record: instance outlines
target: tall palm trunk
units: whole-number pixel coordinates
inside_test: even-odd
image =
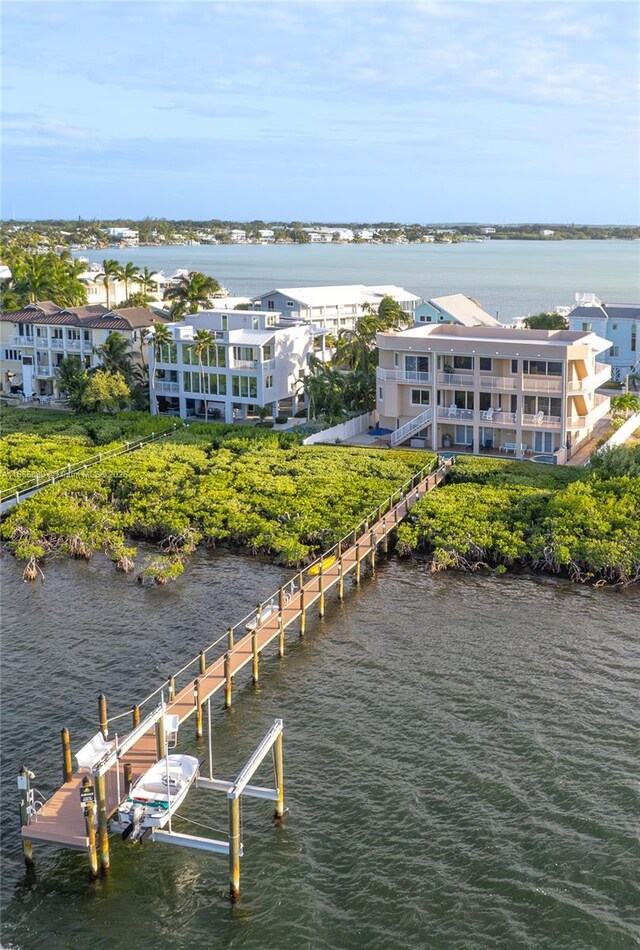
[[[203,360],[200,354],[199,359],[201,386],[204,404],[204,410],[205,422],[208,422],[208,407],[207,394],[205,391],[205,377]]]

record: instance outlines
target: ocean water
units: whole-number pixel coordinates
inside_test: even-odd
[[[332,284],[397,284],[426,299],[452,293],[463,293],[477,299],[486,311],[507,322],[518,316],[573,304],[575,292],[593,292],[606,302],[640,302],[640,241],[490,241],[452,245],[315,245],[179,246],[75,252],[98,263],[107,257],[173,273],[176,268],[199,270],[215,277],[235,295],[254,296],[274,288]]]
[[[291,631],[283,660],[265,650],[258,689],[240,676],[230,714],[213,702],[213,744],[216,776],[232,778],[276,715],[284,718],[286,821],[276,828],[269,803],[249,799],[243,807],[242,897],[235,907],[227,901],[227,859],[157,844],[129,845],[113,839],[110,877],[89,882],[86,855],[35,845],[35,877],[25,875],[19,844],[15,775],[23,762],[36,772],[36,786],[45,792],[60,781],[59,728],[70,727],[74,749],[96,729],[96,696],[105,690],[112,713],[128,707],[280,583],[284,573],[276,566],[222,552],[198,552],[179,581],[166,589],[140,588],[99,557],[88,563],[50,562],[44,584],[24,585],[15,561],[3,558],[4,634],[2,645],[2,946],[21,950],[226,948],[296,950],[453,950],[633,950],[640,942],[640,860],[637,770],[640,681],[640,593],[598,590],[528,576],[432,575],[419,565],[390,559],[341,605],[331,595],[325,619],[311,622],[303,642]],[[175,827],[218,837],[227,828],[224,795],[191,791]],[[188,723],[181,732],[180,750],[205,755]]]

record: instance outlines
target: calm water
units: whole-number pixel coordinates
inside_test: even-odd
[[[397,284],[425,298],[460,292],[476,298],[487,311],[507,321],[524,314],[572,304],[575,292],[594,292],[604,301],[637,302],[640,298],[640,241],[567,241],[559,242],[487,241],[479,244],[441,245],[308,245],[300,246],[282,245],[146,247],[115,251],[77,252],[95,262],[111,257],[171,273],[177,268],[200,270],[215,277],[235,295],[256,295],[277,287],[334,284]]]
[[[89,884],[84,855],[35,847],[36,881],[26,882],[18,848],[15,774],[22,761],[35,770],[37,787],[46,790],[59,781],[58,728],[69,725],[75,746],[95,730],[96,693],[106,691],[113,711],[144,695],[157,681],[151,674],[167,674],[277,584],[283,575],[277,567],[227,554],[200,553],[177,584],[167,589],[141,589],[101,561],[50,564],[45,585],[24,585],[14,561],[4,558],[3,723],[3,946],[25,950],[75,948],[225,948],[299,950],[526,948],[633,948],[640,942],[637,753],[640,683],[640,594],[599,591],[529,578],[430,576],[422,567],[391,560],[341,607],[332,598],[324,622],[314,622],[304,643],[291,634],[286,659],[265,655],[259,691],[239,682],[233,712],[226,715],[216,703],[214,737],[217,775],[232,777],[275,715],[285,719],[286,824],[274,828],[269,804],[249,799],[243,810],[245,851],[241,902],[234,908],[226,901],[226,859],[149,843],[137,848],[113,841],[111,878]],[[181,813],[216,830],[225,828],[224,795],[193,791]],[[182,738],[183,751],[198,751],[188,724]]]

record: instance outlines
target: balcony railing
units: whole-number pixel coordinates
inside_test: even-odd
[[[270,372],[275,370],[276,364],[276,359],[269,359],[271,360],[266,360],[262,362],[262,366],[263,372]]]
[[[562,377],[557,377],[522,376],[522,389],[525,391],[530,391],[554,393],[558,393],[562,392]]]
[[[234,359],[232,368],[237,369],[253,369],[257,368],[258,364],[258,360],[244,360]]]
[[[394,380],[399,382],[416,383],[426,384],[432,382],[432,374],[428,372],[422,372],[397,369],[387,369],[378,367],[377,373],[378,379],[389,380]]]
[[[469,420],[474,420],[475,411],[472,409],[464,409],[455,407],[438,407],[438,418],[441,419]]]
[[[15,336],[10,339],[11,345],[24,347],[25,346],[33,346],[36,341],[34,337],[20,336]]]
[[[157,394],[176,394],[180,392],[180,384],[177,382],[162,380],[157,380],[155,386],[155,390]]]
[[[474,385],[475,378],[473,374],[454,374],[439,372],[437,378],[438,384],[448,386],[468,386],[473,387]]]

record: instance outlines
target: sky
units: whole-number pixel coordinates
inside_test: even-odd
[[[134,0],[40,2],[3,0],[2,7],[2,217],[20,219],[149,217],[320,222],[565,222],[637,225],[640,221],[638,99],[639,6],[634,2],[431,0],[381,2],[296,0],[249,2]]]

